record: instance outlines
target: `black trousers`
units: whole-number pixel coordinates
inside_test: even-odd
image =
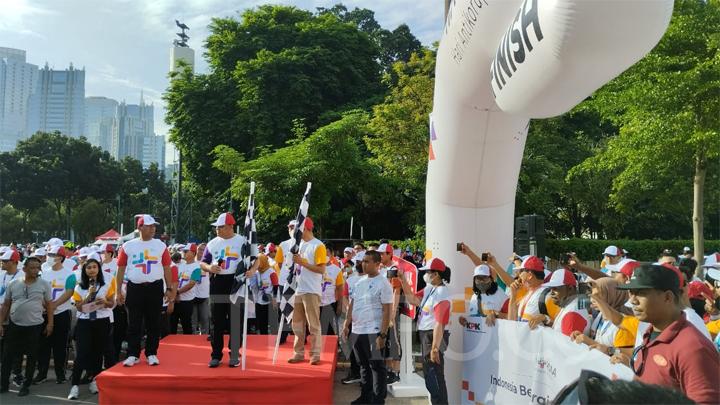
[[[269,320],[270,304],[259,304],[255,303],[255,317],[257,330],[259,335],[269,335]]]
[[[5,331],[4,344],[2,356],[2,362],[0,366],[0,388],[5,389],[9,387],[9,382],[10,374],[14,364],[25,355],[27,356],[26,365],[26,377],[23,383],[24,388],[31,386],[37,360],[38,344],[44,327],[43,325],[25,326],[14,325],[11,321],[6,327]]]
[[[12,374],[19,375],[23,374],[22,373],[21,366],[22,368],[22,355],[15,360],[15,361],[12,368]],[[4,348],[6,344],[7,338],[5,337],[0,337],[0,363],[2,360],[2,353],[4,352]],[[7,329],[8,323],[3,326]]]
[[[75,331],[76,345],[76,357],[72,372],[71,385],[80,385],[82,372],[85,371],[90,378],[94,378],[102,369],[103,355],[109,334],[110,325],[109,318],[103,318],[94,320],[84,319],[78,319]]]
[[[139,357],[143,328],[144,324],[147,335],[145,347],[145,356],[157,355],[160,337],[160,320],[164,293],[162,280],[158,280],[151,283],[139,284],[128,282],[126,304],[129,316],[127,335],[128,347],[127,354],[130,356]]]
[[[387,393],[387,388],[386,384],[387,372],[383,352],[384,348],[377,349],[376,340],[377,334],[352,334],[351,338],[354,342],[354,352],[359,362],[360,368],[361,390],[361,402],[369,404],[384,404]]]
[[[244,304],[243,298],[238,298],[236,304],[232,304],[228,297],[234,281],[234,275],[229,274],[227,275],[216,275],[212,276],[210,281],[211,307],[211,316],[213,324],[212,337],[211,343],[212,347],[212,351],[211,358],[220,360],[223,357],[224,335],[227,331],[230,335],[228,347],[230,351],[229,355],[231,360],[239,358],[239,350],[242,343]]]
[[[110,368],[118,362],[118,355],[115,350],[115,346],[113,341],[113,337],[114,323],[109,323],[107,330],[107,335],[104,341],[103,356],[102,355],[103,360],[104,368]]]
[[[72,316],[70,309],[54,315],[54,325],[52,334],[48,336],[41,335],[39,344],[37,368],[39,376],[47,376],[48,372],[51,353],[53,358],[55,375],[57,380],[65,380],[65,370]],[[43,324],[43,329],[47,323],[47,315],[44,315],[45,322]],[[26,378],[32,379],[34,376],[26,376]]]
[[[177,334],[178,328],[178,323],[180,321],[184,335],[189,335],[193,334],[192,324],[193,302],[192,300],[189,301],[179,301],[175,303],[174,310],[170,317],[170,334]]]
[[[127,340],[128,316],[127,310],[125,305],[117,305],[113,310],[114,322],[112,328],[112,343],[115,356],[114,362],[118,362],[122,346],[122,342]],[[107,361],[106,363],[106,368],[109,368]]]
[[[447,348],[449,337],[449,332],[445,331],[443,337],[443,341],[440,346],[440,364],[435,363],[430,360],[430,353],[432,348],[433,334],[433,330],[423,330],[418,331],[421,345],[423,364],[423,371],[426,387],[431,396],[431,403],[434,405],[443,405],[448,404],[448,396],[446,383],[444,373],[444,352]]]

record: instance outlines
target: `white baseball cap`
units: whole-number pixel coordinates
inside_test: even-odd
[[[46,242],[44,242],[44,245],[49,246],[56,246],[63,245],[63,241],[60,239],[55,237],[50,239]]]
[[[46,256],[47,254],[46,249],[44,248],[38,248],[30,255],[31,257]]]
[[[706,257],[705,262],[701,267],[705,267],[720,268],[720,253],[714,253]]]
[[[158,225],[159,223],[150,215],[146,214],[136,215],[137,221],[137,227],[154,225]]]
[[[611,245],[607,247],[606,247],[603,253],[603,256],[621,256],[624,254],[623,253],[622,249],[618,248],[617,246]]]
[[[475,267],[473,274],[474,278],[476,276],[489,276],[491,275],[491,271],[489,267],[489,266],[482,264]]]

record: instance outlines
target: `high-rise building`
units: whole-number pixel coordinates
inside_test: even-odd
[[[17,141],[24,139],[29,135],[27,127],[30,96],[35,92],[38,75],[38,66],[26,62],[26,51],[17,49],[0,47],[0,152],[10,151],[15,148]]]
[[[83,134],[92,145],[99,147],[106,151],[110,152],[112,145],[112,131],[114,118],[119,104],[116,100],[104,97],[87,97],[85,100],[85,128]]]
[[[58,131],[65,135],[76,137],[83,136],[85,112],[85,70],[76,70],[72,64],[65,70],[52,70],[46,63],[44,68],[39,70],[37,91],[31,98],[31,104],[29,120],[29,130],[31,134],[38,131],[49,132]]]
[[[154,135],[154,108],[152,104],[146,104],[141,96],[140,104],[136,105],[123,102],[118,105],[113,121],[112,134],[111,154],[114,158],[119,160],[129,156],[142,162],[144,168],[149,167],[151,163],[155,162],[164,167],[164,137]]]

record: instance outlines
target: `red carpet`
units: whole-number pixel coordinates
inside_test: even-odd
[[[323,352],[320,365],[312,366],[307,362],[296,364],[288,364],[286,360],[292,356],[292,342],[294,337],[290,336],[286,344],[280,346],[277,365],[271,365],[275,336],[250,335],[248,339],[246,370],[228,367],[227,347],[220,367],[211,370],[207,365],[210,359],[210,345],[205,336],[195,336],[171,335],[161,341],[158,354],[161,364],[154,367],[148,366],[143,356],[135,367],[123,367],[121,363],[102,373],[97,377],[100,404],[265,404],[331,404],[333,396],[333,378],[335,370],[337,350],[337,336],[324,336]]]

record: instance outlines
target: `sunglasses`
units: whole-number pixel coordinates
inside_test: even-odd
[[[647,353],[646,352],[647,347],[644,344],[634,349],[632,356],[630,359],[630,366],[637,377],[643,372]],[[636,364],[636,360],[639,356],[639,362]]]

